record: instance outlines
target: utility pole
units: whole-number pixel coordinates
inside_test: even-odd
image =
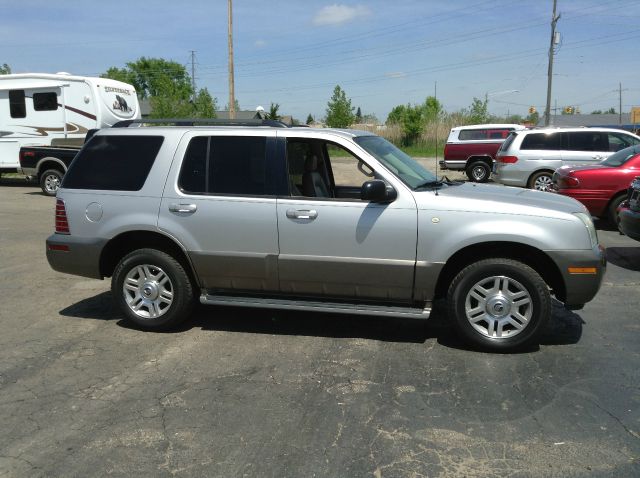
[[[622,92],[621,81],[619,84],[619,125],[622,125]]]
[[[236,119],[235,103],[234,80],[233,48],[233,33],[232,10],[232,0],[228,0],[228,40],[229,62],[229,119]]]
[[[556,25],[561,15],[556,15],[557,4],[557,0],[554,0],[553,5],[553,12],[551,24],[551,36],[549,52],[548,75],[547,93],[545,115],[545,126],[549,126],[550,122],[551,94],[552,88],[553,65],[556,30]]]
[[[195,102],[196,94],[195,72],[195,51],[191,49],[191,70],[192,88],[193,92],[192,93],[192,101]]]

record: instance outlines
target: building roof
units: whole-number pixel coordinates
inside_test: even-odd
[[[563,127],[604,127],[629,130],[633,131],[640,128],[640,125],[632,125],[629,113],[622,113],[622,115],[616,114],[580,114],[558,115],[552,115],[550,119],[550,126]],[[542,115],[537,126],[544,126],[544,118]]]

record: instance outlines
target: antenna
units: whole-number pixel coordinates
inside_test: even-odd
[[[439,122],[438,118],[439,114],[439,111],[436,111],[436,122],[435,127],[436,125],[435,140],[435,169],[436,181],[438,178],[438,149],[437,151],[438,145],[438,128]],[[438,104],[437,99],[437,79],[434,83],[434,97],[436,101],[436,108]],[[438,195],[438,191],[436,188],[436,195]]]

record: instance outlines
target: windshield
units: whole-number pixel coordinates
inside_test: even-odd
[[[608,158],[600,163],[601,164],[610,167],[618,167],[624,164],[633,157],[638,154],[640,154],[640,145],[636,145],[621,150],[608,157]]]
[[[422,184],[432,181],[437,181],[436,176],[388,141],[381,137],[377,136],[362,136],[354,138],[354,141],[380,162],[403,182],[413,189]]]

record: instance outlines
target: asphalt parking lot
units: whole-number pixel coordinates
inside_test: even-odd
[[[109,283],[52,272],[45,259],[44,241],[53,229],[54,200],[22,181],[1,179],[0,184],[0,290],[2,294],[0,350],[0,477],[52,476],[387,477],[589,476],[640,477],[640,243],[605,228],[599,230],[600,240],[608,249],[609,266],[597,299],[575,314],[557,306],[540,346],[522,353],[506,355],[474,352],[456,339],[441,308],[436,310],[429,321],[419,321],[225,308],[199,307],[184,328],[170,333],[144,333],[128,327],[111,305]]]

